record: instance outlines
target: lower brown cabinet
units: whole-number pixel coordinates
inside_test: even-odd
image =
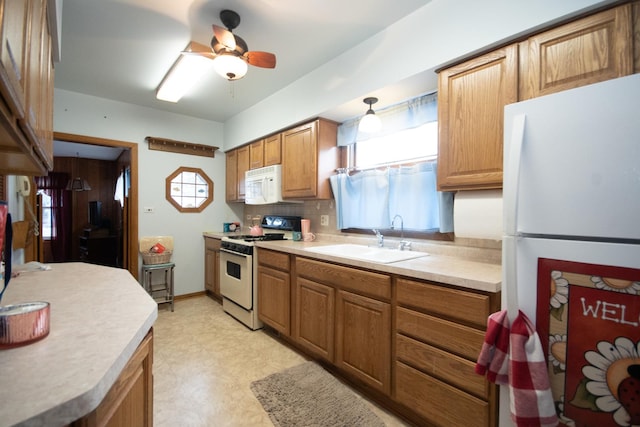
[[[153,332],[150,331],[140,344],[103,400],[96,409],[84,417],[72,423],[70,427],[95,427],[100,426],[113,427],[130,426],[153,427],[153,379],[152,375],[153,355]]]
[[[296,281],[296,301],[295,305],[296,315],[296,331],[295,338],[296,342],[312,353],[330,362],[334,362],[334,339],[335,317],[335,291],[333,287],[298,277]]]
[[[222,298],[220,290],[219,268],[220,258],[220,250],[221,240],[213,238],[205,237],[205,289],[208,294],[220,301]]]
[[[342,290],[337,292],[337,317],[336,356],[335,363],[337,367],[366,383],[373,388],[388,394],[390,393],[390,372],[391,338],[390,334],[391,316],[391,304]]]
[[[443,284],[407,278],[259,248],[259,282],[260,316],[264,323],[286,335],[286,341],[314,358],[329,364],[364,391],[418,425],[443,426],[498,426],[498,388],[474,372],[475,363],[483,342],[487,316],[500,308],[500,294],[458,288]]]

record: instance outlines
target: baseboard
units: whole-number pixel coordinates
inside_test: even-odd
[[[186,294],[178,295],[174,296],[174,301],[180,300],[193,298],[202,296],[206,295],[206,292],[204,290],[198,292]]]

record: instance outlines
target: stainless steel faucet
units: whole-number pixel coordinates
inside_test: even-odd
[[[411,249],[411,242],[406,241],[404,240],[403,231],[403,219],[400,215],[396,214],[392,220],[391,225],[391,229],[394,229],[395,225],[395,221],[398,217],[400,220],[401,234],[400,239],[401,239],[398,246],[398,249],[402,251],[406,249],[409,250]]]
[[[377,244],[380,248],[384,247],[384,236],[376,229],[371,230],[375,233],[377,240]]]

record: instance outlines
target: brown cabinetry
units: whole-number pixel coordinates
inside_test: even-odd
[[[442,71],[439,75],[439,104],[438,108],[439,134],[438,190],[498,188],[502,186],[503,160],[503,110],[505,105],[517,101],[518,79],[517,56],[517,45],[511,45]]]
[[[220,249],[221,242],[220,239],[206,237],[204,238],[205,244],[205,291],[217,300],[221,300],[219,271]]]
[[[337,124],[323,119],[319,119],[282,132],[282,192],[283,198],[308,198],[327,199],[331,197],[329,178],[338,166],[337,131]]]
[[[439,73],[439,143],[438,190],[454,190],[502,188],[503,140],[503,108],[507,104],[631,74],[640,71],[640,49],[633,39],[640,40],[640,22],[638,1],[615,7],[544,31],[507,46],[445,69]]]
[[[259,168],[264,166],[264,140],[261,140],[254,142],[249,145],[249,168],[254,169]]]
[[[259,275],[258,280],[261,321],[286,335],[285,340],[314,358],[324,360],[346,377],[419,425],[448,426],[452,425],[497,426],[498,395],[496,386],[474,372],[475,363],[483,343],[487,316],[500,308],[500,294],[455,288],[442,284],[396,276],[259,248]],[[287,321],[291,321],[290,336],[286,328]]]
[[[290,274],[290,260],[288,254],[262,249],[258,249],[258,315],[260,320],[286,336],[291,336],[291,308],[290,299],[291,295]]]
[[[226,196],[225,198],[227,202],[234,202],[238,200],[238,194],[237,185],[238,187],[237,174],[238,169],[237,164],[237,150],[232,150],[225,153],[225,182]]]
[[[521,67],[521,100],[537,97],[581,86],[628,75],[633,73],[633,43],[632,4],[627,4],[578,20],[531,37],[523,44]]]
[[[488,315],[499,308],[499,294],[488,294],[450,288],[426,282],[399,278],[396,283],[397,305],[395,313],[395,362],[394,399],[419,414],[429,422],[438,425],[459,425],[492,426],[497,424],[497,388],[474,373],[475,362],[482,346]]]
[[[281,164],[281,134],[278,133],[249,144],[249,156],[250,160],[249,165],[250,170],[271,165]]]
[[[51,56],[51,43],[47,20],[47,2],[43,0],[17,1],[0,0],[0,94],[4,102],[0,103],[0,168],[3,173],[31,175],[43,175],[53,167],[52,139],[53,113],[53,70]]]
[[[225,153],[226,159],[226,202],[242,202],[245,198],[245,172],[249,170],[250,162],[250,157],[249,146],[244,146]]]
[[[334,337],[335,321],[335,291],[333,287],[297,276],[296,285],[295,318],[296,318],[295,341],[309,352],[330,362],[334,362],[334,347],[335,341]]]
[[[281,164],[281,134],[279,133],[268,137],[264,139],[264,166],[268,166],[277,164]]]
[[[139,346],[103,400],[96,409],[84,417],[72,423],[71,427],[122,426],[130,426],[151,427],[153,423],[153,379],[152,375],[153,353],[153,334],[151,330]]]
[[[352,377],[375,389],[386,393],[390,393],[391,321],[391,306],[389,301],[391,292],[391,279],[387,275],[296,257],[296,342],[313,353],[329,361]]]
[[[336,349],[335,363],[337,367],[366,383],[371,387],[387,394],[390,394],[390,371],[391,337],[390,331],[391,319],[391,307],[389,303],[380,301],[340,289],[337,294]]]

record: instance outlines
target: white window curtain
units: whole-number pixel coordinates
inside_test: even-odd
[[[336,203],[337,228],[341,229],[352,228],[390,228],[393,216],[398,215],[402,216],[404,228],[408,230],[428,230],[437,229],[441,232],[453,232],[453,193],[444,193],[436,191],[436,162],[428,162],[408,167],[388,168],[384,171],[374,170],[364,171],[351,176],[346,173],[340,173],[331,177],[330,180]]]
[[[413,128],[437,120],[437,93],[425,95],[379,110],[375,110],[375,114],[379,116],[383,124],[382,131],[371,134],[358,132],[358,127],[361,116],[344,122],[338,126],[338,132],[337,141],[339,146],[344,146],[349,145],[375,137],[379,137],[396,133],[402,130]]]

